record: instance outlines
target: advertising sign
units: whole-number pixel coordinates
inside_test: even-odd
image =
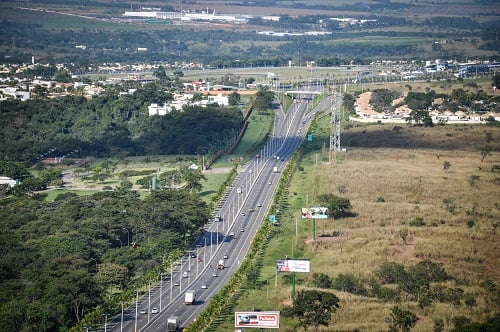
[[[328,217],[328,209],[325,207],[310,207],[308,208],[302,208],[301,215],[303,220],[304,219],[327,219]]]
[[[301,260],[295,259],[287,259],[285,260],[278,260],[276,261],[277,267],[277,271],[280,272],[310,272],[310,260],[306,259]]]
[[[235,312],[235,327],[243,327],[264,328],[268,328],[279,329],[279,319],[280,311],[271,311],[269,312]]]

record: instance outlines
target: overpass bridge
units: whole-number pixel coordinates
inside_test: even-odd
[[[289,90],[284,92],[286,93],[284,94],[289,95],[321,95],[322,92],[320,91],[302,90]]]

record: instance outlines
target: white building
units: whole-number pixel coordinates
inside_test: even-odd
[[[159,115],[161,116],[165,115],[171,111],[171,107],[169,105],[165,105],[161,106],[155,103],[152,103],[152,104],[148,106],[148,112],[149,116]]]
[[[17,183],[17,181],[9,177],[0,176],[0,185],[2,185],[7,184],[10,188],[14,187]]]
[[[30,92],[26,91],[19,91],[14,87],[6,87],[4,88],[0,88],[0,100],[13,99],[17,99],[23,101],[30,99]]]

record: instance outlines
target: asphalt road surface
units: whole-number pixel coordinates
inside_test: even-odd
[[[161,282],[150,286],[150,290],[136,300],[135,304],[123,310],[123,314],[107,322],[105,331],[135,332],[140,331],[167,331],[167,317],[178,316],[180,327],[186,327],[199,315],[208,304],[210,300],[227,282],[242,262],[260,225],[264,221],[278,183],[281,172],[285,167],[287,161],[301,144],[316,110],[328,111],[334,103],[333,97],[329,97],[313,109],[309,95],[298,96],[286,113],[276,103],[275,112],[275,127],[271,138],[258,154],[241,167],[239,174],[213,213],[213,217],[206,227],[206,233],[199,237],[182,259],[171,266],[171,273],[162,277]],[[185,304],[184,297],[187,290],[195,290],[195,301],[192,305]],[[224,269],[216,269],[220,259],[224,260]],[[279,172],[273,172],[276,166]]]

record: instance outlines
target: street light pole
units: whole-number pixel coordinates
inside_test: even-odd
[[[123,326],[124,310],[124,304],[122,301],[121,306],[121,317],[120,332],[123,332]]]
[[[107,318],[109,314],[107,313],[106,313],[102,315],[106,316],[105,317],[105,319],[104,332],[107,332]]]
[[[134,328],[134,332],[137,332],[137,326],[138,320],[137,322],[138,316],[138,303],[139,291],[136,291],[136,295],[135,312],[135,317]]]
[[[149,282],[148,285],[148,324],[150,319],[151,305],[151,282]]]
[[[160,312],[162,312],[162,300],[163,284],[163,276],[161,272],[160,275]]]

